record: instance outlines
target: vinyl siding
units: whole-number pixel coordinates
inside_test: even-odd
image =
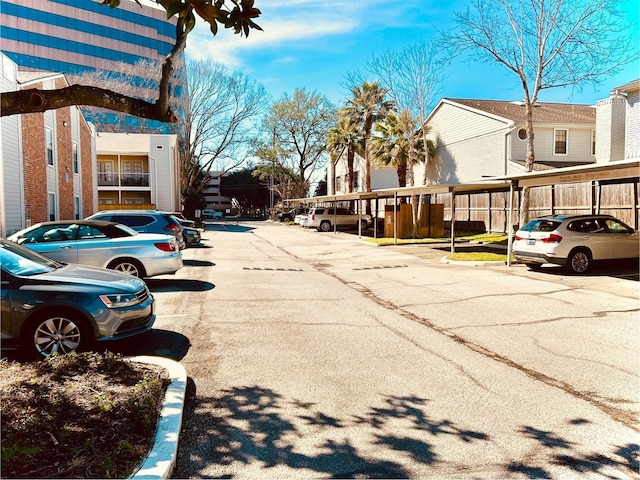
[[[478,112],[474,112],[459,106],[443,103],[430,118],[429,123],[431,130],[430,136],[436,145],[436,154],[427,171],[429,183],[461,183],[479,180],[486,176],[505,175],[506,135],[511,127],[509,122]],[[422,179],[425,169],[418,166],[415,170],[416,180]]]
[[[20,144],[21,138],[21,116],[14,115],[7,117],[1,117],[0,122],[0,234],[5,237],[18,230],[23,229],[24,205],[24,197],[22,191],[23,180],[22,153]],[[0,77],[0,92],[13,91],[17,89],[15,81],[16,72],[15,65],[5,57],[0,54],[0,59],[2,70]]]

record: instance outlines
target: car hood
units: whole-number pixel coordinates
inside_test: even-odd
[[[28,278],[43,280],[51,283],[72,284],[82,286],[104,287],[105,291],[123,290],[129,292],[136,292],[145,286],[144,281],[130,275],[107,269],[76,264],[68,264],[51,272],[35,275]]]

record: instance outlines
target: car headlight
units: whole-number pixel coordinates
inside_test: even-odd
[[[127,294],[114,294],[100,295],[100,298],[103,302],[108,308],[120,308],[130,306],[139,303],[139,299],[137,298],[136,294],[131,293]]]

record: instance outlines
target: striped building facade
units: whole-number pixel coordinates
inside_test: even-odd
[[[118,75],[122,69],[122,64],[134,65],[146,61],[162,61],[174,45],[175,37],[175,18],[167,19],[165,11],[153,2],[142,0],[143,7],[133,0],[123,0],[117,9],[99,4],[99,0],[0,0],[0,49],[24,71],[44,71],[75,75],[102,70]],[[153,89],[158,79],[138,78],[130,75],[126,81],[137,89],[134,95],[153,101],[158,94]],[[169,125],[146,121],[144,126],[155,129],[157,133],[169,133]],[[136,130],[137,120],[130,117],[132,129]],[[149,79],[152,85],[149,90]]]

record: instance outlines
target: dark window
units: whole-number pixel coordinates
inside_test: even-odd
[[[568,131],[566,130],[559,129],[555,131],[555,146],[554,153],[563,155],[567,154]]]
[[[136,216],[132,215],[112,215],[111,221],[124,224],[133,227],[138,227],[147,225],[153,222],[153,218],[145,215]]]

